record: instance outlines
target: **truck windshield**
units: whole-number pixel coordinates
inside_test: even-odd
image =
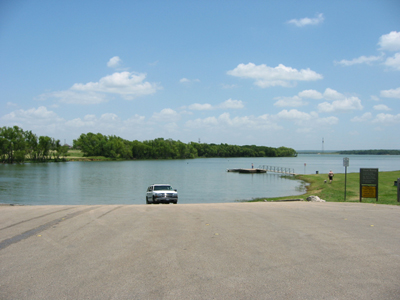
[[[163,186],[154,186],[154,190],[172,190],[172,187],[167,185]]]

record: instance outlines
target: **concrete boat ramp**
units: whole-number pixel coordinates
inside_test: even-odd
[[[290,299],[344,299],[361,300],[399,299],[400,291],[400,206],[359,203],[302,202],[152,205],[40,206],[0,206],[0,299],[36,300],[71,299],[106,299],[110,300],[151,299],[175,300],[180,299]]]

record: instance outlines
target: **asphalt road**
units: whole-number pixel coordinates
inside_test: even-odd
[[[0,299],[292,299],[400,299],[400,207],[357,203],[322,203],[293,202],[289,203],[250,203],[106,206],[0,206]]]

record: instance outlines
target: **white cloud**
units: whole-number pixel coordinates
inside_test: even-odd
[[[297,107],[307,105],[308,103],[303,101],[302,98],[301,98],[297,96],[292,96],[294,97],[278,97],[274,99],[279,100],[273,104],[275,105],[273,106],[282,107]]]
[[[379,104],[381,105],[376,105],[372,107],[376,110],[379,110],[384,111],[382,110],[386,111],[390,111],[391,109],[385,105],[383,104]]]
[[[280,119],[287,121],[293,121],[296,125],[304,127],[304,131],[308,132],[311,131],[310,124],[311,123],[318,126],[317,127],[323,126],[324,127],[333,125],[338,123],[338,118],[333,116],[330,117],[320,118],[316,112],[312,112],[308,113],[299,111],[296,109],[288,110],[283,110],[276,115]]]
[[[54,134],[59,134],[65,130],[64,127],[65,120],[57,115],[55,112],[48,110],[45,106],[41,106],[37,108],[33,108],[25,110],[22,109],[14,111],[1,117],[0,118],[2,124],[9,126],[18,126],[26,130],[32,130],[37,136],[44,135],[54,137]]]
[[[361,116],[362,117],[357,116],[351,119],[352,122],[364,122],[370,120],[372,118],[372,114],[369,112],[365,113]]]
[[[274,103],[274,106],[281,107],[298,107],[310,104],[304,101],[303,98],[318,99],[324,99],[329,101],[333,101],[333,103],[325,102],[319,104],[318,107],[319,112],[340,112],[358,109],[362,109],[361,101],[356,97],[345,98],[346,96],[330,88],[326,88],[323,94],[315,90],[305,90],[292,97],[279,97],[273,98],[278,101]]]
[[[400,123],[400,114],[395,115],[389,114],[381,113],[376,116],[376,117],[373,121],[373,123],[381,123],[386,125],[390,125]]]
[[[242,130],[266,130],[270,129],[277,130],[283,129],[274,122],[273,118],[268,115],[264,115],[257,117],[253,116],[249,116],[237,117],[231,118],[230,113],[224,113],[217,117],[208,117],[204,119],[200,119],[190,120],[185,123],[185,128],[196,129],[211,129],[222,130],[232,128],[239,131]]]
[[[307,113],[299,111],[296,109],[291,109],[290,111],[286,110],[283,110],[277,114],[277,117],[281,119],[287,120],[298,121],[308,121],[312,119],[312,118],[316,118],[318,115],[314,113]]]
[[[124,71],[126,72],[117,72],[102,78],[97,82],[91,82],[84,84],[76,83],[70,89],[76,91],[95,92],[108,93],[119,94],[124,98],[130,100],[136,97],[155,93],[158,88],[156,84],[147,82],[143,82],[146,77],[146,74],[133,74],[135,73]]]
[[[243,102],[240,100],[235,100],[229,99],[218,105],[214,106],[211,106],[213,105],[207,103],[203,104],[195,103],[189,106],[188,109],[193,110],[204,110],[223,109],[242,109],[244,106]]]
[[[395,69],[400,70],[400,52],[398,53],[397,53],[392,57],[387,58],[387,59],[384,64],[387,66],[391,67]]]
[[[400,100],[400,86],[399,88],[387,90],[383,90],[380,92],[380,96],[382,97],[389,98],[399,98]]]
[[[174,122],[170,123],[167,123],[163,124],[163,128],[166,132],[171,133],[179,132],[180,130],[179,131],[179,126]]]
[[[384,51],[400,51],[400,32],[393,31],[388,34],[382,35],[379,39],[378,45],[380,46],[379,50]],[[350,60],[346,60],[344,59],[340,61],[336,61],[333,63],[345,66],[349,66],[357,64],[370,64],[374,62],[382,60],[385,55],[386,54],[382,52],[380,56],[361,56],[357,58]],[[384,65],[400,70],[400,53],[397,53],[392,57],[387,58]]]
[[[351,136],[356,136],[360,135],[358,131],[354,130],[355,131],[350,131],[347,133]]]
[[[106,114],[102,114],[100,120],[101,122],[108,123],[120,122],[120,120],[118,116],[116,114],[112,113],[104,113]]]
[[[296,133],[305,134],[303,133],[308,133],[312,132],[312,128],[300,127],[296,129]]]
[[[214,107],[210,104],[207,103],[203,104],[195,103],[191,105],[188,108],[191,110],[212,110],[213,108]]]
[[[303,98],[316,99],[324,99],[329,101],[338,100],[346,100],[346,97],[342,94],[328,87],[323,94],[315,90],[305,90],[298,93],[298,95],[291,97],[279,97],[273,98],[278,101],[274,103],[274,106],[281,107],[298,107],[310,104],[304,101]],[[321,107],[328,109],[328,103],[326,104],[322,104]],[[340,102],[335,104],[336,105],[342,104]]]
[[[94,128],[97,124],[97,120],[98,121],[95,115],[86,115],[83,119],[83,120],[80,118],[76,118],[72,120],[70,120],[65,123],[67,127],[81,128],[84,127]]]
[[[371,64],[371,62],[382,60],[383,56],[383,55],[379,56],[361,56],[352,60],[346,60],[344,59],[340,61],[336,61],[333,63],[338,64],[344,66],[351,66],[357,64]]]
[[[133,125],[143,124],[145,120],[145,116],[141,116],[137,114],[136,114],[132,117],[123,122],[129,127],[131,127]]]
[[[379,40],[378,45],[382,46],[381,47],[381,50],[393,51],[397,51],[400,50],[400,32],[393,31],[388,34],[382,35]]]
[[[111,68],[115,68],[119,67],[122,61],[118,56],[115,56],[113,57],[108,61],[107,66]]]
[[[222,88],[225,89],[232,89],[237,87],[238,86],[234,84],[228,85],[230,84],[222,84]]]
[[[39,95],[37,99],[44,100],[48,98],[58,98],[60,102],[70,104],[82,104],[86,105],[91,104],[97,104],[107,102],[108,100],[106,97],[106,95],[94,92],[84,92],[68,90],[64,90],[66,91],[61,91],[48,93]]]
[[[230,114],[228,113],[224,113],[222,114],[218,117],[218,121],[221,123],[224,123],[231,126],[235,124],[234,123],[230,118]],[[247,121],[247,117],[242,117],[240,118],[241,120],[246,119]]]
[[[324,102],[319,104],[318,107],[319,112],[344,112],[354,110],[362,110],[363,106],[361,105],[361,101],[359,98],[355,97],[351,97],[343,100],[338,100],[331,102],[333,103]]]
[[[322,13],[320,13],[314,18],[307,18],[297,19],[293,19],[287,22],[287,23],[296,25],[298,27],[302,27],[308,25],[317,25],[323,22],[324,21],[324,17]]]
[[[371,100],[376,101],[380,101],[380,100],[377,96],[373,95],[371,95]]]
[[[268,66],[264,64],[258,65],[258,66],[252,63],[246,64],[240,64],[234,69],[227,72],[227,74],[233,76],[243,78],[248,78],[255,79],[255,85],[264,88],[274,86],[279,86],[288,87],[293,86],[293,83],[297,81],[311,81],[318,80],[323,78],[323,76],[309,69],[302,69],[299,71],[293,68],[284,66],[283,64],[279,64],[277,67],[273,68]]]
[[[337,117],[331,116],[329,117],[323,118],[319,118],[316,120],[316,124],[320,126],[329,126],[337,124],[339,120]]]
[[[200,82],[200,81],[199,79],[195,79],[191,80],[187,78],[182,78],[181,80],[180,78],[180,83],[185,83],[196,82]]]
[[[21,109],[12,112],[3,116],[1,119],[8,122],[22,124],[35,125],[39,126],[40,125],[45,125],[53,123],[58,123],[64,120],[58,116],[55,112],[47,110],[47,107],[41,106],[37,108],[33,108],[26,110]]]
[[[218,126],[218,121],[216,117],[208,117],[204,119],[199,118],[194,120],[190,120],[185,123],[185,127],[194,129],[195,128],[213,127]]]
[[[329,100],[340,100],[345,98],[345,96],[337,91],[330,88],[327,88],[324,93],[323,96],[324,99]]]
[[[7,102],[7,106],[10,107],[14,107],[19,106],[15,103],[11,102]]]
[[[114,94],[119,95],[125,99],[131,100],[137,97],[155,93],[157,89],[162,89],[157,84],[144,81],[146,77],[146,74],[135,74],[131,72],[117,72],[102,78],[97,82],[90,82],[85,84],[77,83],[75,84],[68,90],[45,93],[38,96],[35,100],[45,100],[49,98],[57,98],[60,102],[70,104],[96,104],[106,102],[108,101],[107,94]]]
[[[218,108],[225,109],[240,109],[244,108],[244,105],[242,101],[240,100],[236,100],[228,99],[219,105]]]
[[[144,124],[145,117],[136,114],[132,117],[124,121],[121,120],[116,114],[110,113],[105,113],[98,118],[94,115],[90,114],[86,115],[83,119],[77,118],[64,122],[67,128],[79,129],[81,131],[91,131],[95,130],[97,131],[108,130],[112,134],[118,134],[118,132],[123,132],[124,130],[128,130]]]
[[[158,112],[153,113],[152,120],[154,120],[160,122],[169,122],[171,123],[179,120],[181,116],[180,115],[180,114],[175,111],[174,110],[169,108],[164,108],[166,109],[162,109],[161,112],[157,113]]]
[[[106,102],[108,101],[107,94],[112,94],[119,95],[125,99],[130,100],[140,96],[149,95],[155,93],[157,89],[162,89],[155,83],[145,82],[146,74],[125,71],[123,72],[116,72],[101,78],[98,82],[90,82],[85,84],[79,83],[75,83],[71,88],[67,90],[45,93],[38,96],[35,100],[45,100],[49,98],[58,98],[59,102],[71,104],[96,104]],[[113,56],[106,65],[114,68],[119,66],[122,61],[118,56]]]
[[[323,95],[319,92],[315,90],[305,90],[303,91],[298,93],[298,96],[302,98],[315,99],[322,99],[323,97]]]

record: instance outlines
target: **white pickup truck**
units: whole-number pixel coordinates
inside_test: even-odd
[[[150,204],[169,203],[177,204],[178,200],[178,194],[176,188],[175,190],[168,184],[153,184],[147,188],[146,199],[146,204]]]

